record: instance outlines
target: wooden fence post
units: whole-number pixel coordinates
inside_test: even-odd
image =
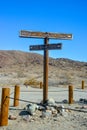
[[[15,100],[18,99],[19,99],[20,91],[20,86],[16,85],[15,84],[14,96],[14,106],[18,106],[19,104],[19,100]]]
[[[40,89],[44,88],[43,87],[43,85],[41,81],[40,83]]]
[[[1,108],[0,121],[0,126],[7,126],[8,124],[8,119],[9,105],[9,98],[8,98],[10,95],[10,88],[2,88],[2,95],[1,104]]]
[[[69,104],[72,104],[73,102],[73,86],[70,85],[69,88]]]
[[[84,81],[82,79],[82,89],[84,89]]]

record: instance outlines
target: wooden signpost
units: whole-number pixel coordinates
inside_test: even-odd
[[[55,33],[41,32],[36,32],[21,30],[20,33],[20,37],[27,38],[40,38],[44,39],[44,45],[34,45],[30,46],[30,50],[34,51],[37,50],[35,51],[39,50],[43,50],[44,52],[44,67],[43,82],[43,103],[45,103],[45,102],[48,98],[48,65],[49,61],[47,60],[49,60],[48,55],[48,50],[62,49],[60,48],[62,48],[62,44],[61,43],[55,44],[48,44],[49,39],[61,39],[68,40],[72,39],[72,34],[63,34]]]
[[[67,40],[72,39],[72,34],[58,33],[42,32],[36,32],[32,31],[34,32],[30,31],[21,30],[20,33],[20,37],[27,38],[39,38],[43,39],[41,38],[55,39],[62,39]]]

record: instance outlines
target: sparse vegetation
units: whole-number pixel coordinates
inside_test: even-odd
[[[23,85],[23,84],[27,86],[30,85],[30,86],[40,88],[40,81],[44,80],[43,79],[43,56],[38,54],[22,52],[20,51],[0,51],[0,82],[1,86],[6,86],[4,85],[13,86],[16,84],[19,84]],[[65,87],[69,85],[69,84],[73,84],[76,87],[81,86],[81,81],[84,80],[86,85],[87,83],[87,63],[85,62],[74,61],[69,59],[59,58],[57,59],[49,58],[49,70],[48,81],[49,87],[52,86],[60,87],[58,86],[65,86]],[[32,78],[33,77],[35,78]]]
[[[38,81],[34,78],[31,79],[29,80],[30,79],[26,80],[25,80],[24,84],[25,86],[29,86],[37,88],[40,88],[40,81]]]

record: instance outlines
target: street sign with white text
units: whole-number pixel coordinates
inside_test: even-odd
[[[62,44],[60,43],[56,44],[52,44],[44,45],[34,45],[30,46],[30,50],[34,50],[32,51],[37,50],[50,50],[61,49],[62,48]]]

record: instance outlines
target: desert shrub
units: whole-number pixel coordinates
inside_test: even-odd
[[[38,88],[39,87],[40,89],[40,81],[35,80],[37,79],[31,78],[33,79],[28,80],[30,79],[26,80],[25,80],[24,84],[25,86],[29,86]]]

